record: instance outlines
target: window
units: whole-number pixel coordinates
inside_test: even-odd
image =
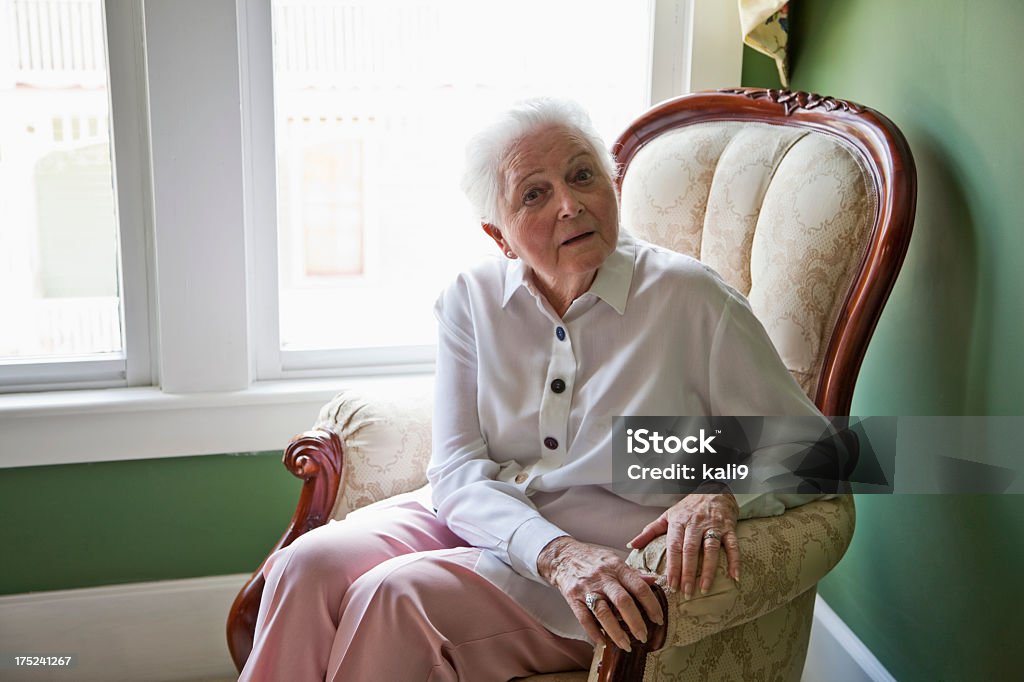
[[[450,0],[295,2],[292,18],[276,18],[302,38],[274,37],[271,16],[289,6],[262,0],[144,3],[140,0],[0,0],[0,192],[12,181],[47,194],[98,182],[103,192],[88,192],[91,207],[73,213],[49,201],[30,228],[46,253],[32,278],[49,297],[117,296],[115,341],[93,355],[0,359],[0,422],[0,467],[280,448],[343,383],[399,391],[428,378],[433,359],[431,305],[440,287],[479,254],[494,254],[456,187],[466,126],[458,116],[501,108],[505,101],[542,90],[574,96],[588,106],[609,143],[630,117],[649,103],[699,87],[738,85],[740,56],[735,3],[664,0],[588,3],[578,14],[561,16],[563,1],[498,4]],[[95,110],[48,116],[37,132],[58,146],[48,160],[15,170],[8,162],[10,119],[26,115],[25,99],[10,103],[19,82],[59,89],[54,98],[77,91],[21,70],[17,31],[31,16],[57,22],[46,39],[79,56],[104,37],[106,68],[94,69],[93,94],[106,82],[106,116]],[[523,50],[492,49],[514,31],[559,46],[544,61]],[[60,231],[68,214],[94,226],[86,245],[72,253]],[[405,313],[392,312],[399,294],[376,286],[395,277],[387,268],[398,268],[411,298]],[[278,62],[278,100],[292,87],[275,119],[275,52],[282,44],[307,46]],[[543,67],[555,63],[577,64],[590,55],[594,79]],[[4,245],[0,251],[0,278],[26,265]],[[0,288],[0,332],[7,333],[14,296]],[[66,263],[92,250],[99,265],[80,274]],[[6,240],[13,231],[6,193],[0,206],[0,232]],[[616,36],[610,39],[599,32],[617,7]],[[528,23],[537,10],[559,20],[546,27]],[[594,101],[609,87],[617,94],[609,109]],[[627,48],[625,35],[644,36],[650,47]],[[61,391],[49,389],[124,386],[118,391]],[[573,28],[575,49],[555,29],[568,24]],[[472,28],[444,33],[452,22],[466,20]],[[323,303],[312,315],[296,313],[311,301]],[[438,247],[452,251],[452,265],[439,261]],[[111,148],[103,152],[89,141],[103,138]],[[353,29],[388,26],[391,34]],[[481,103],[468,96],[477,91],[488,93]],[[56,170],[73,169],[70,182]],[[448,217],[428,228],[427,218]],[[59,414],[61,429],[49,428]]]
[[[379,358],[430,360],[435,336],[432,307],[435,296],[460,270],[495,251],[457,187],[466,137],[496,112],[523,97],[554,94],[572,97],[585,104],[608,143],[648,104],[651,4],[596,3],[585,0],[523,0],[513,3],[412,0],[272,0],[279,296],[279,348],[286,368],[365,363],[367,356],[352,349],[373,349]]]
[[[5,324],[0,329],[0,391],[158,384],[165,393],[242,390],[260,380],[356,373],[430,371],[433,355],[432,300],[457,271],[494,251],[457,187],[465,135],[510,101],[539,93],[565,94],[582,101],[609,142],[647,102],[681,92],[695,79],[685,58],[695,37],[722,32],[698,27],[699,8],[730,6],[687,0],[651,0],[634,3],[523,0],[516,3],[479,3],[468,0],[236,0],[230,3],[151,3],[136,0],[0,0],[0,184],[5,218],[0,224],[0,303]]]
[[[9,0],[0,3],[0,205],[4,206],[0,230],[0,288],[3,304],[0,331],[0,387],[6,390],[39,383],[44,387],[84,381],[95,385],[128,384],[124,276],[119,262],[122,249],[134,240],[119,233],[114,170],[104,8],[100,0]]]

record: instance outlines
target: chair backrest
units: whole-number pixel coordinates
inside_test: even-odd
[[[880,113],[850,102],[807,93],[743,88],[693,94],[662,103],[635,120],[612,148],[622,168],[619,179],[623,226],[637,237],[694,256],[716,270],[731,286],[746,295],[793,376],[826,415],[847,415],[861,361],[907,250],[916,204],[916,172],[908,144],[896,126]]]

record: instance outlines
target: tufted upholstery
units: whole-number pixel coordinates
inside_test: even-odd
[[[643,147],[633,158],[622,181],[622,223],[638,237],[698,258],[718,272],[731,285],[746,296],[794,377],[813,399],[829,337],[866,246],[876,211],[876,198],[865,163],[854,151],[834,137],[801,129],[759,123],[715,122],[688,126],[663,135]]]

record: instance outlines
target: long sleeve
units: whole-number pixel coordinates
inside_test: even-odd
[[[543,518],[521,487],[513,483],[496,480],[503,467],[490,458],[478,415],[478,357],[469,297],[462,278],[442,294],[434,308],[439,328],[432,458],[427,473],[437,514],[455,533],[473,545],[490,551],[521,575],[545,584],[537,570],[537,555],[550,540],[568,534]]]
[[[771,442],[766,440],[752,455],[759,463],[759,471],[783,479],[793,474],[781,463],[815,441],[827,427],[827,422],[789,373],[763,327],[743,300],[736,295],[727,299],[712,342],[708,384],[710,388],[712,413],[718,415],[743,416],[788,416],[813,418],[799,421],[803,425],[819,424],[803,433],[789,432]],[[829,499],[834,495],[765,492],[736,494],[741,519],[779,515],[787,509],[819,499]]]

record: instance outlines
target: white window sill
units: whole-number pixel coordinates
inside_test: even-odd
[[[401,392],[433,383],[433,374],[353,378],[349,377],[257,382],[249,390],[211,393],[168,394],[155,387],[123,388],[0,395],[0,468],[186,456],[284,449],[291,437],[312,427],[322,406],[342,389],[363,387]]]

